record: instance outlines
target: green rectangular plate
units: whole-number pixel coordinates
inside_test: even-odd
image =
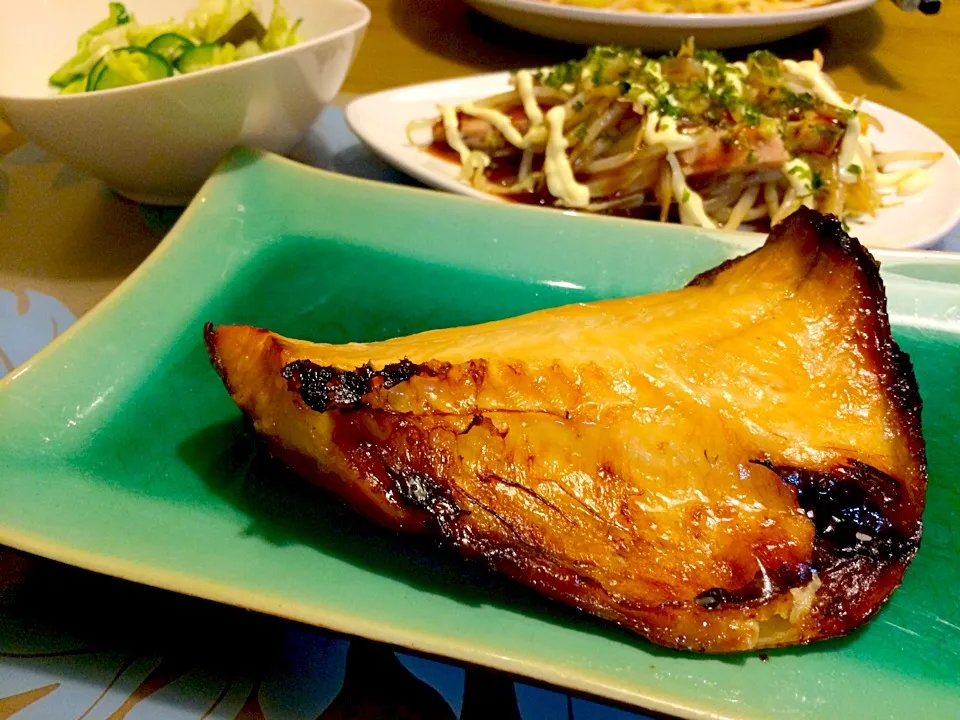
[[[254,323],[291,336],[329,342],[368,341],[430,328],[490,320],[556,304],[671,289],[745,248],[743,236],[495,204],[345,178],[240,149],[225,162],[153,255],[119,289],[74,327],[0,385],[0,542],[101,572],[528,676],[539,680],[690,718],[960,718],[960,499],[953,471],[960,445],[960,264],[952,255],[881,253],[897,338],[914,359],[923,397],[930,479],[924,543],[901,588],[868,627],[844,639],[755,656],[702,657],[659,649],[625,632],[562,607],[437,550],[427,541],[382,532],[263,459],[205,356],[201,335],[203,321]]]

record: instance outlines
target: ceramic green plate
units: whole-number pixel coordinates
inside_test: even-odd
[[[72,329],[0,385],[0,542],[86,568],[467,661],[689,718],[960,718],[960,499],[953,474],[960,437],[960,284],[960,263],[951,256],[882,253],[897,337],[914,359],[924,399],[931,479],[924,541],[902,587],[870,626],[845,639],[756,656],[702,657],[662,650],[443,554],[426,542],[384,533],[291,478],[260,455],[207,359],[201,339],[203,321],[252,323],[298,337],[327,341],[373,340],[434,327],[476,322],[566,302],[673,288],[742,249],[739,236],[710,235],[678,227],[566,215],[555,211],[505,206],[349,179],[239,150],[220,169],[161,246],[127,282]]]

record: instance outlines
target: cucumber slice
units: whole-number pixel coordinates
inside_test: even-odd
[[[87,75],[85,89],[87,91],[92,91],[96,89],[96,84],[99,77],[106,69],[105,56],[102,56],[93,66]]]
[[[80,75],[80,77],[60,90],[60,94],[70,94],[81,93],[86,90],[86,78]]]
[[[205,43],[186,50],[175,64],[176,69],[182,73],[188,73],[210,68],[216,65],[216,52],[219,46],[217,43]]]
[[[51,85],[63,88],[83,78],[84,76],[82,72],[77,72],[67,69],[61,68],[52,75],[50,77],[48,81]]]
[[[112,51],[99,60],[88,75],[87,90],[101,90],[125,86],[173,76],[173,67],[161,54],[139,47],[125,47]]]
[[[164,57],[169,63],[173,64],[188,50],[196,46],[195,44],[187,38],[179,34],[170,32],[159,35],[147,44],[146,48]]]

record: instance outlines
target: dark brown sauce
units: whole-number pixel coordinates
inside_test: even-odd
[[[513,183],[518,174],[519,155],[512,155],[507,157],[493,158],[485,173],[488,182],[505,185]],[[557,205],[556,200],[545,187],[535,192],[515,193],[500,196],[505,200],[520,204],[554,208],[566,210],[567,208]],[[644,206],[627,210],[614,209],[603,211],[596,211],[592,214],[611,215],[609,216],[654,220],[659,219],[659,207]],[[444,140],[437,140],[425,148],[428,153],[442,160],[460,166],[459,154],[450,148]],[[668,221],[679,222],[676,209],[672,208]],[[542,159],[537,159],[532,169],[536,172],[541,167]],[[595,198],[599,201],[616,199],[616,195],[605,198]]]
[[[494,157],[484,174],[487,180],[494,184],[508,185],[513,183],[518,175],[520,156],[515,154],[507,157]],[[500,196],[506,200],[522,204],[555,207],[555,199],[544,189],[538,192],[516,193]],[[460,165],[459,154],[450,148],[444,140],[434,142],[426,148],[427,152],[438,158],[456,165]],[[532,170],[538,170],[540,166],[534,166]]]
[[[460,158],[458,153],[451,148],[445,141],[439,140],[435,140],[430,145],[425,148],[428,153],[438,158],[454,164],[460,165]]]
[[[514,182],[519,170],[520,155],[515,153],[505,156],[492,158],[491,163],[485,172],[485,176],[489,182],[508,185]],[[505,200],[520,204],[561,209],[568,209],[558,205],[555,198],[543,187],[538,192],[516,193],[500,196]],[[660,207],[653,204],[647,204],[643,206],[627,209],[615,209],[591,212],[594,214],[633,219],[639,219],[656,221],[660,219]],[[460,166],[460,155],[441,139],[433,142],[425,148],[428,153],[442,160]],[[764,218],[750,224],[750,229],[756,232],[770,232],[769,218]],[[709,176],[702,178],[690,178],[690,187],[699,192],[709,185]],[[667,223],[680,224],[679,210],[675,203],[669,209]],[[594,201],[601,202],[616,199],[617,194],[602,198],[593,198]],[[536,171],[542,168],[542,158],[537,158],[532,169]]]

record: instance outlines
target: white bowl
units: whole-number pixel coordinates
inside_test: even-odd
[[[59,96],[46,82],[50,74],[76,52],[77,36],[108,14],[107,0],[36,0],[5,3],[0,31],[0,112],[13,127],[45,150],[100,179],[117,192],[139,202],[170,205],[187,204],[225,152],[235,145],[247,145],[282,154],[289,152],[304,135],[325,105],[337,96],[370,20],[370,11],[357,0],[282,0],[290,18],[302,17],[302,43],[283,50],[194,73],[115,89]],[[141,24],[182,18],[197,0],[127,0],[126,7]],[[258,9],[270,13],[268,0]]]

